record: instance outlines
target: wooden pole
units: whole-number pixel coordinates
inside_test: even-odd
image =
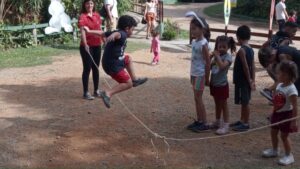
[[[271,2],[270,13],[269,18],[270,16],[269,21],[269,26],[268,39],[272,39],[271,38],[273,34],[273,28],[272,30],[273,22],[274,13],[275,5],[275,0],[272,0]]]

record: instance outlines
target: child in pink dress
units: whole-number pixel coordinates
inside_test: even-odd
[[[151,64],[153,65],[157,65],[159,63],[160,55],[160,47],[159,32],[155,30],[154,30],[151,32],[152,36],[152,40],[150,52],[151,54],[153,51],[154,56]]]

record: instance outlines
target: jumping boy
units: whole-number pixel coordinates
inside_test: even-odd
[[[135,74],[132,61],[129,55],[124,54],[127,42],[127,38],[131,36],[134,29],[137,25],[137,23],[133,17],[126,15],[124,15],[119,18],[118,25],[118,30],[111,32],[105,32],[93,30],[89,30],[86,26],[84,29],[89,33],[95,34],[106,37],[106,44],[103,56],[102,62],[102,66],[105,72],[113,78],[113,79],[119,83],[110,89],[104,90],[101,94],[104,103],[107,108],[110,108],[110,100],[113,95],[145,83],[147,80],[147,78],[137,78]]]

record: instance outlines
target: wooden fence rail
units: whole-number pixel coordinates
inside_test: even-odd
[[[38,38],[42,38],[47,36],[51,36],[65,33],[63,31],[61,32],[51,34],[47,35],[43,33],[39,33],[38,29],[42,29],[48,27],[49,25],[48,23],[36,24],[35,23],[30,25],[14,26],[5,26],[1,29],[0,30],[3,31],[8,31],[12,32],[26,30],[32,30],[32,37],[36,46],[38,43]],[[77,26],[78,20],[74,18],[75,19],[72,19],[71,23],[74,29],[73,32],[73,40],[75,41],[77,40],[78,30]],[[17,39],[20,37],[12,37],[12,39]],[[104,25],[102,25],[102,30],[104,30]],[[104,18],[100,18],[103,20],[104,20]],[[44,29],[43,31],[40,32],[44,32]],[[102,23],[104,23],[103,21]]]
[[[266,38],[266,42],[269,37],[269,32],[267,33],[255,32],[251,32],[251,36],[260,37],[262,38]],[[220,33],[224,33],[225,35],[226,31],[225,29],[215,28],[210,28],[210,31],[213,32]],[[256,48],[261,48],[262,46],[262,44],[251,44],[250,43],[251,47]],[[236,34],[236,30],[227,29],[227,34],[234,34],[234,35]],[[295,36],[293,39],[293,41],[300,41],[300,36]],[[193,38],[190,32],[190,45],[191,43]],[[215,39],[210,39],[211,42],[215,42],[217,40]]]

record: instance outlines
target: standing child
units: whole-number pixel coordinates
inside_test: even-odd
[[[289,16],[288,22],[291,22],[296,23],[297,21],[297,12],[295,10],[291,10],[291,12],[289,14],[290,18]]]
[[[151,64],[153,65],[157,65],[159,63],[160,55],[160,47],[159,32],[156,30],[152,30],[151,35],[152,33],[152,40],[150,52],[150,53],[154,52],[153,53],[154,56]]]
[[[235,40],[231,37],[223,36],[219,36],[216,40],[215,50],[213,53],[214,58],[212,62],[211,69],[210,92],[214,99],[215,103],[216,120],[214,124],[213,123],[213,128],[218,128],[216,134],[222,135],[229,133],[229,113],[228,109],[227,100],[229,97],[229,88],[227,74],[229,69],[232,62],[232,55],[236,50]],[[229,48],[231,50],[231,54],[227,53]],[[223,120],[221,120],[221,115],[223,115]],[[223,122],[224,119],[224,124]]]
[[[240,120],[230,125],[236,131],[246,131],[250,128],[249,124],[250,108],[249,103],[251,99],[251,90],[255,90],[255,70],[254,57],[254,53],[253,49],[249,46],[248,42],[251,36],[251,31],[249,27],[244,25],[239,27],[236,34],[238,42],[241,46],[241,47],[237,53],[236,58],[234,63],[233,74],[233,82],[235,86],[235,104],[241,104],[241,115]]]
[[[209,130],[209,126],[206,122],[206,111],[203,102],[202,97],[204,89],[204,84],[209,85],[210,60],[209,53],[208,44],[209,36],[204,35],[210,35],[209,27],[207,23],[206,23],[204,19],[200,18],[195,14],[190,15],[187,12],[187,16],[195,16],[191,21],[190,26],[192,36],[196,39],[192,43],[192,47],[191,70],[191,82],[193,89],[196,108],[197,116],[197,121],[187,126],[187,129],[191,130],[195,132],[200,132]]]
[[[279,83],[276,88],[275,95],[274,93],[273,100],[274,108],[273,113],[271,117],[271,122],[272,124],[280,122],[297,116],[297,99],[298,93],[296,88],[294,84],[293,84],[297,78],[298,74],[297,67],[295,63],[291,61],[282,61],[278,67],[278,77]],[[288,137],[291,132],[297,132],[297,124],[295,119],[291,121],[285,122],[271,127],[271,134],[272,144],[273,148],[269,149],[263,151],[263,157],[275,157],[279,155],[278,144],[278,138],[279,130],[281,133],[281,138],[284,146],[285,154],[279,161],[279,164],[284,165],[288,165],[294,163],[294,158],[291,152],[291,146],[290,141]]]
[[[118,25],[118,30],[111,32],[101,32],[103,31],[89,30],[86,26],[84,29],[89,33],[96,34],[102,36],[107,36],[106,43],[102,61],[102,66],[105,72],[113,78],[113,79],[119,83],[111,89],[104,90],[101,94],[104,103],[107,108],[110,108],[110,99],[113,95],[145,83],[147,80],[147,78],[142,78],[140,79],[136,77],[133,67],[132,59],[127,55],[124,54],[127,42],[127,37],[131,36],[134,28],[137,24],[134,18],[128,15],[124,15],[119,18]]]

